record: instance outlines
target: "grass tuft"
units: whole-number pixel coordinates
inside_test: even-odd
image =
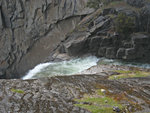
[[[150,75],[150,72],[141,71],[137,70],[129,71],[131,70],[118,70],[114,71],[120,74],[116,75],[113,75],[108,78],[110,80],[116,80],[126,78],[140,77],[146,77]]]
[[[11,91],[15,93],[23,94],[25,92],[23,90],[17,89],[12,88]]]
[[[113,106],[116,106],[120,108],[118,109],[122,109],[125,107],[117,101],[112,98],[105,95],[101,90],[97,90],[95,94],[91,95],[84,95],[84,97],[80,99],[75,99],[76,103],[77,102],[79,103],[74,105],[78,107],[80,107],[86,109],[91,112],[94,113],[117,113],[113,111]]]

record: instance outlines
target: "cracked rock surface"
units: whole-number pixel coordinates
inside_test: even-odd
[[[104,65],[103,67],[104,68],[104,73],[92,75],[93,74],[85,75],[63,76],[54,77],[48,78],[44,78],[32,80],[0,80],[0,113],[55,113],[88,113],[90,112],[86,110],[78,107],[73,106],[77,103],[73,99],[82,98],[84,94],[90,94],[96,90],[105,88],[105,89],[110,91],[110,92],[119,96],[119,94],[125,94],[127,98],[137,104],[134,104],[140,106],[140,109],[130,106],[128,101],[123,101],[123,104],[128,105],[129,105],[129,110],[133,111],[133,109],[135,113],[141,113],[150,111],[149,107],[150,105],[150,85],[149,80],[150,82],[150,77],[134,78],[130,78],[118,80],[108,80],[107,77],[113,74],[110,72],[109,68],[112,69],[112,67],[107,67],[107,70]],[[117,68],[121,69],[124,67],[113,67],[114,71]]]

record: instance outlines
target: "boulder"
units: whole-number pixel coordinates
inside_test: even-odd
[[[82,40],[78,40],[71,42],[73,43],[67,43],[65,46],[66,50],[68,55],[73,56],[79,56],[85,54],[83,53],[87,53],[88,49],[88,44],[86,39],[80,39]]]

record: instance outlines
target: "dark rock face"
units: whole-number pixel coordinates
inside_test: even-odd
[[[125,0],[127,3],[133,6],[138,7],[143,7],[145,5],[146,1],[147,0]]]
[[[123,48],[119,48],[116,55],[117,58],[122,59],[125,55],[125,49]]]
[[[106,51],[106,58],[116,58],[116,48],[111,47],[113,48],[107,48]]]
[[[78,56],[82,54],[90,53],[99,57],[114,58],[126,60],[131,61],[135,60],[136,61],[146,62],[150,63],[150,47],[149,45],[150,41],[149,26],[150,22],[149,13],[150,15],[149,4],[143,0],[137,0],[136,2],[133,0],[129,1],[127,0],[125,1],[132,6],[129,7],[128,5],[123,7],[119,7],[119,6],[111,8],[105,8],[103,11],[99,10],[89,16],[84,18],[80,23],[78,27],[76,28],[75,29],[73,33],[68,35],[67,37],[67,41],[62,42],[67,53],[72,56]],[[135,22],[136,26],[134,31],[130,34],[120,34],[116,32],[114,28],[114,24],[115,18],[119,13],[123,13],[131,17],[135,17]],[[133,6],[139,8],[138,11],[134,10]],[[142,4],[139,3],[141,2],[144,4],[141,6],[137,6]]]
[[[1,0],[0,3],[0,78],[5,78],[3,77],[9,78],[18,77],[18,75],[24,74],[27,70],[31,68],[37,64],[44,61],[44,60],[60,42],[64,39],[66,34],[74,29],[76,25],[80,20],[80,16],[91,13],[92,10],[85,8],[86,0],[49,0]]]
[[[139,24],[140,22],[140,29],[141,31],[145,31],[149,33],[150,33],[150,3],[149,3],[145,5],[146,6],[142,8],[139,19],[140,20]]]

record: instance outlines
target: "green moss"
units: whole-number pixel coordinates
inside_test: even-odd
[[[97,90],[95,94],[91,95],[84,95],[84,97],[80,99],[75,99],[75,101],[76,101],[80,104],[76,104],[74,105],[85,109],[86,109],[91,112],[94,113],[115,113],[113,110],[113,106],[117,106],[121,109],[122,109],[125,107],[118,102],[112,98],[107,96],[102,92],[100,91],[102,90]],[[85,102],[88,103],[90,104],[84,104]]]
[[[97,9],[99,8],[99,2],[100,4],[101,0],[89,0],[87,3],[87,7]]]
[[[136,70],[131,71],[127,70],[128,71],[122,70],[118,70],[114,72],[120,73],[117,75],[113,75],[108,78],[111,80],[116,80],[126,78],[140,77],[146,77],[150,75],[150,72],[148,72]]]
[[[25,92],[23,90],[17,89],[12,88],[11,91],[15,93],[18,93],[23,94]]]
[[[133,72],[129,70],[128,70],[116,70],[115,72],[123,74],[128,74]]]
[[[113,19],[114,17],[115,19],[115,15],[113,14],[108,14],[109,17]]]

